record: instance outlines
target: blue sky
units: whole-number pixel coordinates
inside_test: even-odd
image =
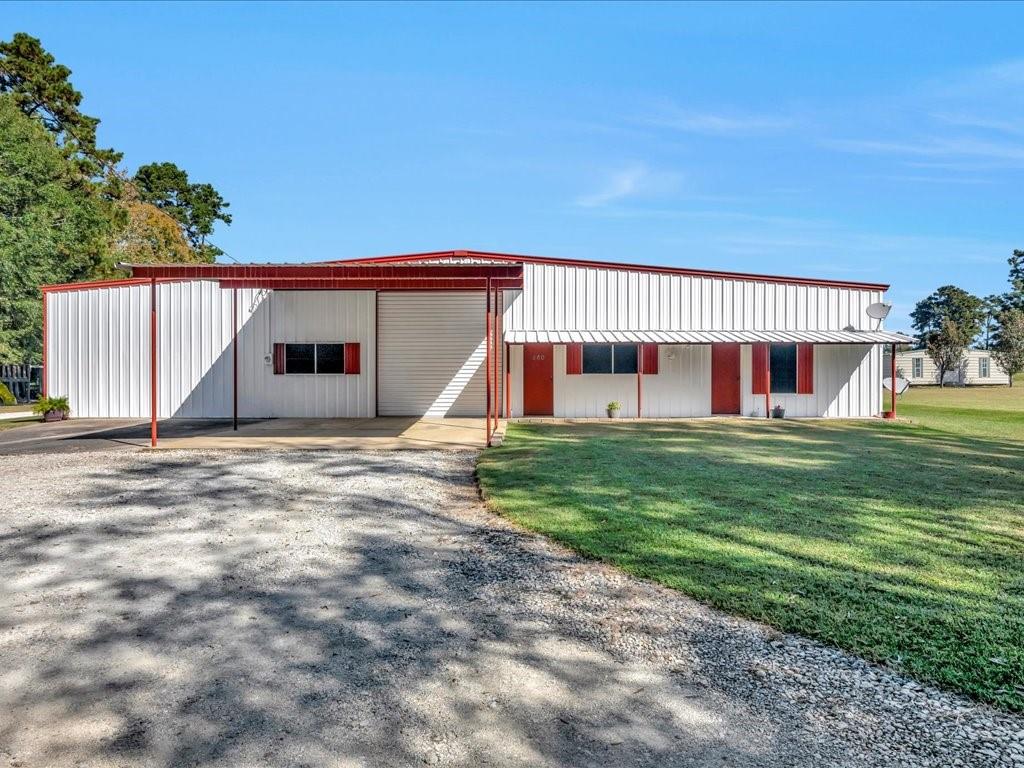
[[[123,150],[129,171],[148,161],[175,161],[197,181],[210,181],[230,200],[235,224],[219,231],[216,242],[238,261],[296,261],[457,248],[888,282],[896,309],[891,327],[906,327],[913,302],[948,282],[983,295],[1006,290],[1006,257],[1024,245],[1024,52],[1020,45],[1024,5],[321,5],[226,5],[6,4],[0,19],[0,37],[27,31],[73,70],[73,83],[86,94],[85,111],[101,118],[100,142]]]

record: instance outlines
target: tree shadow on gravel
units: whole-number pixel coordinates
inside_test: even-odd
[[[424,765],[794,765],[808,749],[800,722],[778,712],[774,724],[708,688],[688,683],[702,664],[699,622],[694,624],[696,654],[691,665],[672,674],[599,651],[601,634],[622,631],[601,621],[612,609],[595,601],[593,623],[581,629],[553,607],[591,599],[564,577],[568,557],[553,551],[538,555],[520,535],[460,513],[475,503],[471,454],[267,453],[120,454],[56,465],[43,492],[3,486],[15,514],[0,526],[0,552],[6,576],[0,592],[3,669],[0,673],[0,752],[19,765]]]

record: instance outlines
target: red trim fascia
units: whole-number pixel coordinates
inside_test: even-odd
[[[315,279],[320,280],[335,279],[372,281],[382,279],[430,279],[464,280],[488,278],[522,278],[523,270],[521,265],[506,266],[482,265],[426,265],[422,266],[356,265],[351,266],[323,264],[237,265],[213,264],[196,265],[187,264],[156,264],[152,265],[132,265],[133,277],[146,277],[192,279]]]
[[[151,281],[149,278],[128,278],[122,279],[91,281],[72,283],[40,285],[40,289],[43,293],[90,289],[93,288],[103,288],[147,284]]]
[[[469,280],[421,279],[384,279],[362,280],[330,279],[317,280],[305,279],[280,279],[253,278],[249,279],[220,279],[220,286],[225,289],[242,288],[265,288],[283,290],[363,290],[396,291],[402,290],[473,291],[486,290],[486,280],[477,278]],[[500,288],[506,289],[522,288],[522,279],[501,279],[496,281]]]
[[[888,284],[835,280],[764,274],[638,264],[537,256],[491,252],[461,250],[372,257],[330,261],[323,264],[384,264],[397,262],[427,260],[441,258],[475,258],[524,263],[568,266],[614,270],[639,271],[736,280],[746,280],[789,284],[885,291],[890,288]]]

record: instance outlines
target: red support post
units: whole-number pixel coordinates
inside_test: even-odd
[[[640,418],[642,414],[642,376],[643,362],[642,347],[641,343],[636,345],[637,355],[637,418]]]
[[[152,277],[150,283],[151,287],[150,296],[151,301],[150,324],[150,333],[151,355],[150,365],[151,387],[151,447],[156,447],[158,439],[157,412],[158,405],[157,358],[157,289],[156,278]]]
[[[896,343],[891,344],[890,375],[890,388],[891,406],[890,410],[884,413],[884,418],[889,419],[896,419],[896,394],[895,390],[896,370]]]
[[[237,431],[238,427],[238,345],[237,341],[238,321],[238,309],[237,304],[238,288],[232,289],[232,354],[233,358],[232,362],[233,366],[233,430]]]
[[[491,394],[490,347],[491,325],[491,282],[489,277],[486,281],[485,336],[485,402],[486,424],[485,428],[486,444],[489,448],[491,444],[491,433],[490,429],[491,417]]]
[[[499,307],[499,290],[495,285],[494,294],[493,362],[493,372],[494,392],[493,404],[494,420],[494,429],[497,430],[500,417],[500,390],[501,386],[500,367],[500,331],[501,319]]]
[[[48,368],[47,357],[48,335],[48,312],[47,308],[48,300],[48,292],[44,290],[42,293],[42,377],[40,395],[44,398],[48,396],[47,380]]]
[[[765,398],[766,418],[771,419],[771,406],[770,395],[771,387],[770,368],[771,370],[770,361],[771,345],[770,342],[767,346],[765,357]]]
[[[505,383],[504,390],[505,416],[506,420],[511,419],[511,387],[510,364],[510,345],[506,342],[504,346],[505,354]]]

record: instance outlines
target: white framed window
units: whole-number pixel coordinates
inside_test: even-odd
[[[285,343],[285,366],[284,373],[289,374],[344,374],[344,343]]]
[[[582,351],[582,374],[636,374],[638,369],[637,344],[584,344]]]
[[[979,378],[990,378],[990,358],[986,357],[980,357],[978,360],[978,372]]]
[[[923,370],[923,357],[914,357],[912,360],[912,379],[920,379],[924,377]]]

